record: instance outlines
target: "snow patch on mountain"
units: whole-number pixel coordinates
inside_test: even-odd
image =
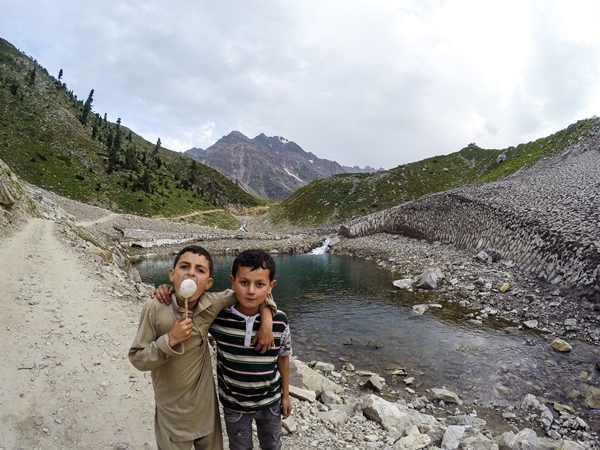
[[[299,182],[303,183],[303,181],[297,176],[291,172],[284,166],[283,167],[283,168],[287,174],[298,180]]]

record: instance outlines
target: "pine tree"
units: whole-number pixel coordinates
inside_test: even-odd
[[[117,126],[115,132],[115,136],[113,142],[113,147],[114,147],[117,154],[119,154],[121,150],[121,141],[122,143],[121,137],[120,126],[119,122],[117,122]]]
[[[141,190],[145,192],[150,193],[151,189],[150,188],[151,177],[150,173],[148,169],[144,169],[144,171],[139,181]]]
[[[93,97],[94,93],[94,89],[92,89],[84,105],[84,106],[82,114],[81,123],[86,126],[88,116],[91,111],[92,107]]]
[[[191,187],[195,184],[197,180],[196,176],[198,169],[198,163],[194,160],[192,160],[190,168],[189,177],[188,176],[189,186]]]
[[[107,164],[107,173],[111,174],[118,169],[117,168],[119,161],[118,149],[115,143],[116,139],[113,134],[112,129],[109,133],[107,140],[108,157]]]
[[[132,145],[128,145],[126,148],[125,153],[125,163],[124,168],[127,170],[135,170],[135,150]]]
[[[36,74],[36,68],[34,67],[30,73],[29,80],[29,86],[33,86],[34,82],[35,82]]]

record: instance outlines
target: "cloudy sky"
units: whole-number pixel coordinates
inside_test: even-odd
[[[390,168],[432,156],[452,153],[473,142],[484,148],[503,148],[547,136],[577,121],[600,113],[600,2],[593,0],[363,0],[243,0],[115,1],[47,0],[1,0],[0,36],[39,62],[56,78],[62,68],[64,82],[82,100],[94,89],[93,110],[132,129],[152,142],[160,138],[164,147],[182,152],[192,147],[206,148],[235,129],[252,138],[259,134],[283,136],[316,155],[342,164]]]

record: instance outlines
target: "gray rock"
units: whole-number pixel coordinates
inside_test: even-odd
[[[459,448],[461,438],[464,436],[465,430],[465,426],[451,425],[446,430],[443,437],[442,442],[442,449],[447,450],[455,450]]]
[[[348,414],[343,410],[332,410],[328,411],[323,411],[318,413],[319,419],[336,424],[340,424],[345,422],[348,418]]]
[[[373,394],[371,394],[364,399],[362,405],[362,411],[366,417],[382,425],[384,429],[391,427],[404,431],[408,427],[414,425],[418,426],[429,425],[435,427],[439,425],[434,417],[411,410],[398,404],[391,403]]]
[[[383,379],[377,375],[373,375],[367,379],[364,383],[363,386],[379,392],[383,390]]]
[[[301,386],[306,389],[314,391],[317,396],[326,391],[331,391],[339,394],[343,392],[343,387],[335,383],[309,367],[305,364],[295,359],[291,359],[290,364],[290,384],[297,386]]]
[[[289,416],[288,418],[282,420],[282,425],[289,433],[293,433],[296,432],[297,428],[297,424],[293,416]]]
[[[450,416],[446,418],[446,423],[449,425],[459,425],[464,427],[468,427],[481,428],[485,427],[487,424],[486,420],[483,419],[476,416],[468,415],[460,414],[462,415],[456,415]]]
[[[589,408],[596,409],[600,409],[600,388],[591,385],[587,385],[586,388],[585,403]]]
[[[343,402],[340,396],[333,392],[329,391],[324,391],[326,392],[321,393],[319,399],[322,403],[327,405],[334,404],[342,404]]]
[[[459,405],[463,405],[463,401],[459,398],[457,394],[447,389],[434,388],[430,391],[433,400],[437,400],[451,403],[455,403]]]
[[[428,446],[431,442],[431,438],[426,434],[418,434],[416,435],[411,435],[405,436],[399,439],[394,445],[393,450],[415,450],[422,449]]]
[[[301,400],[313,403],[316,399],[316,394],[313,390],[299,388],[291,384],[290,383],[289,388],[290,395]]]
[[[412,289],[413,282],[412,279],[399,279],[393,281],[393,285],[399,289],[404,290],[408,290]]]
[[[536,433],[532,429],[525,428],[517,433],[515,437],[515,443],[514,450],[536,450],[539,446],[539,439]]]
[[[418,305],[414,305],[412,308],[412,312],[417,315],[423,315],[429,308],[429,306],[425,304],[420,304]]]
[[[555,350],[559,352],[569,352],[572,350],[572,346],[568,343],[560,338],[556,338],[551,344],[551,347]]]
[[[492,258],[484,251],[481,251],[474,257],[478,260],[485,263],[490,263],[492,262]]]
[[[335,368],[336,367],[332,364],[319,361],[315,364],[314,369],[316,370],[327,373],[332,372]]]
[[[414,286],[421,289],[432,290],[437,289],[439,281],[444,278],[444,275],[440,268],[434,267],[436,268],[429,268],[425,269]]]

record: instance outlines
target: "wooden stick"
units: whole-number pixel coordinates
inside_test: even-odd
[[[186,296],[185,301],[185,317],[187,320],[188,316],[188,299]]]

